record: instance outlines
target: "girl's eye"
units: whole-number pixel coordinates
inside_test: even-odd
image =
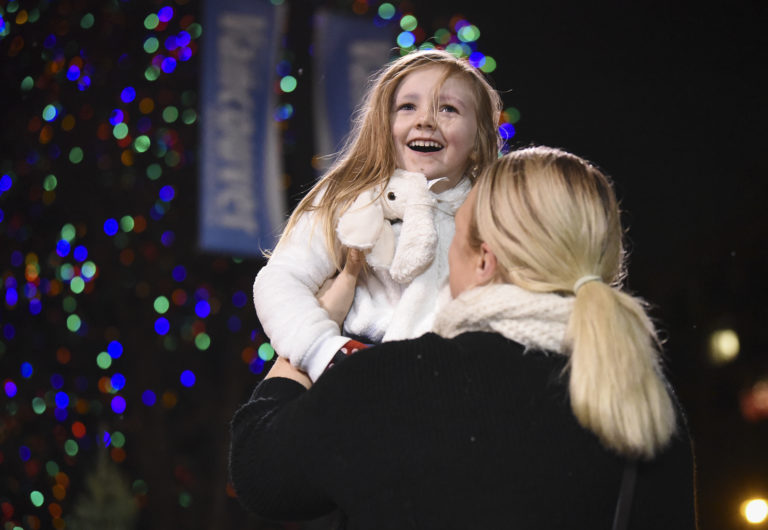
[[[414,110],[415,108],[415,106],[411,103],[404,103],[397,106],[397,110]]]
[[[451,105],[446,105],[448,104],[440,106],[440,111],[442,112],[446,112],[457,113],[459,109]]]

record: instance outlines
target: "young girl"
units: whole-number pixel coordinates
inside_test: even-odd
[[[254,301],[259,321],[277,353],[316,381],[337,354],[362,345],[353,338],[374,342],[415,337],[430,330],[438,301],[438,293],[448,280],[447,251],[454,232],[454,214],[470,190],[472,178],[498,157],[497,124],[502,100],[480,73],[466,62],[443,50],[416,51],[391,62],[373,78],[372,84],[356,118],[356,126],[338,159],[297,206],[267,264],[259,271],[254,284]],[[317,293],[327,280],[343,269],[346,253],[336,234],[338,219],[362,193],[374,190],[379,195],[396,170],[423,174],[429,183],[437,240],[429,283],[421,282],[418,276],[406,284],[395,282],[387,270],[366,268],[358,279],[353,301],[342,330],[317,300]],[[401,225],[395,222],[392,227],[397,237]]]

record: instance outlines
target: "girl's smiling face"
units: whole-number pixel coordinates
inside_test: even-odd
[[[459,182],[470,164],[469,158],[474,148],[477,134],[477,123],[475,99],[470,82],[459,75],[452,75],[440,84],[445,75],[445,67],[436,65],[419,69],[405,76],[395,92],[391,118],[391,126],[398,168],[425,174],[428,180],[443,178],[447,179],[432,187],[433,191],[439,192],[449,189]]]

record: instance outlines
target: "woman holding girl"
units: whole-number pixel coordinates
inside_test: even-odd
[[[231,475],[239,498],[246,508],[267,517],[293,520],[317,516],[338,507],[347,516],[348,528],[391,528],[638,529],[696,529],[693,456],[684,416],[662,371],[659,340],[641,301],[622,290],[626,259],[619,208],[610,182],[593,164],[561,150],[539,147],[514,151],[495,162],[480,177],[456,215],[456,229],[449,255],[451,299],[436,316],[432,332],[413,340],[388,342],[356,353],[313,384],[304,374],[280,358],[232,422]]]

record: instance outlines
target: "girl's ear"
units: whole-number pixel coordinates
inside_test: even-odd
[[[480,247],[480,253],[478,257],[477,265],[475,272],[478,285],[484,285],[491,282],[495,278],[498,265],[497,259],[494,252],[490,248],[487,243],[483,242]]]

